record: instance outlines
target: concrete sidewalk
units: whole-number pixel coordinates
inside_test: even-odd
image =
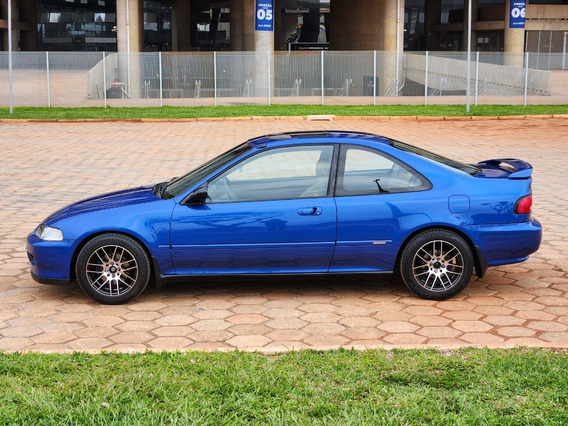
[[[565,181],[568,152],[568,119],[551,119],[463,120],[345,119],[328,122],[270,118],[259,120],[176,122],[30,123],[0,122],[1,156],[0,211],[0,351],[94,351],[105,350],[128,351],[187,349],[223,350],[235,348],[274,351],[305,348],[356,347],[450,347],[477,345],[496,347],[520,345],[568,347],[568,191]],[[180,174],[249,137],[272,132],[324,129],[373,131],[469,162],[502,157],[517,157],[533,163],[534,216],[544,224],[544,240],[540,250],[525,263],[489,269],[485,278],[472,281],[463,293],[448,301],[434,302],[418,299],[402,286],[370,276],[337,280],[294,277],[289,279],[193,280],[157,291],[149,288],[140,298],[127,305],[112,307],[95,304],[75,286],[63,288],[39,285],[30,278],[25,250],[25,238],[47,214],[76,200],[109,191],[164,180]]]

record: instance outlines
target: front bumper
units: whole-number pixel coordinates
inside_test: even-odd
[[[61,286],[65,286],[70,284],[72,280],[68,279],[62,279],[52,278],[42,277],[37,275],[32,271],[31,270],[31,275],[34,280],[39,283],[44,284]]]
[[[34,280],[40,283],[47,284],[66,285],[72,281],[71,270],[71,266],[74,249],[74,240],[66,240],[54,242],[41,240],[34,232],[27,237],[26,249],[30,266],[30,272]]]

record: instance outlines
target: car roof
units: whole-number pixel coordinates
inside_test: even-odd
[[[315,139],[322,142],[326,139],[332,139],[334,143],[347,142],[353,142],[354,139],[361,141],[371,141],[389,145],[391,140],[383,136],[363,132],[341,131],[324,130],[322,131],[305,131],[287,132],[270,134],[258,137],[248,140],[249,144],[257,148],[265,147],[276,144],[280,141],[289,141],[292,139],[299,141],[311,139],[312,143]]]

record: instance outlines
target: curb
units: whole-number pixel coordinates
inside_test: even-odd
[[[541,115],[522,115],[500,116],[330,116],[326,115],[319,119],[315,116],[257,116],[235,117],[205,117],[183,118],[140,118],[136,119],[114,118],[78,119],[0,119],[0,123],[101,123],[114,122],[133,123],[176,122],[207,122],[228,121],[232,122],[243,121],[349,121],[353,120],[372,121],[469,121],[502,120],[545,119],[551,119],[568,118],[568,114],[545,114]]]
[[[400,350],[431,350],[444,353],[467,348],[498,350],[506,350],[518,348],[533,348],[564,351],[568,351],[568,343],[543,343],[539,345],[527,345],[511,343],[491,344],[486,345],[464,344],[442,344],[436,345],[418,344],[396,345],[389,344],[381,345],[369,345],[335,346],[331,345],[295,348],[283,346],[261,347],[249,347],[239,348],[215,347],[204,349],[177,349],[155,348],[114,350],[102,349],[90,349],[80,350],[64,349],[59,351],[26,349],[14,351],[1,351],[4,353],[28,353],[61,354],[81,353],[98,354],[111,352],[132,354],[150,352],[171,352],[175,351],[186,352],[193,352],[191,351],[214,353],[227,353],[236,351],[247,352],[257,352],[267,356],[307,350],[312,351],[326,351],[342,349],[347,350],[356,350],[361,352],[371,350],[383,350],[387,351]]]

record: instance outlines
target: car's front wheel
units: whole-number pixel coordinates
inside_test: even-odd
[[[400,274],[407,287],[417,295],[429,300],[442,300],[453,296],[462,291],[471,279],[474,261],[470,248],[464,239],[458,235],[448,230],[430,230],[417,235],[406,245],[401,257],[400,268]]]
[[[91,239],[81,250],[77,258],[76,267],[76,274],[79,285],[86,294],[96,301],[103,304],[119,304],[127,302],[138,296],[145,288],[148,283],[150,275],[150,265],[148,256],[143,248],[138,242],[127,236],[120,234],[104,234]]]

